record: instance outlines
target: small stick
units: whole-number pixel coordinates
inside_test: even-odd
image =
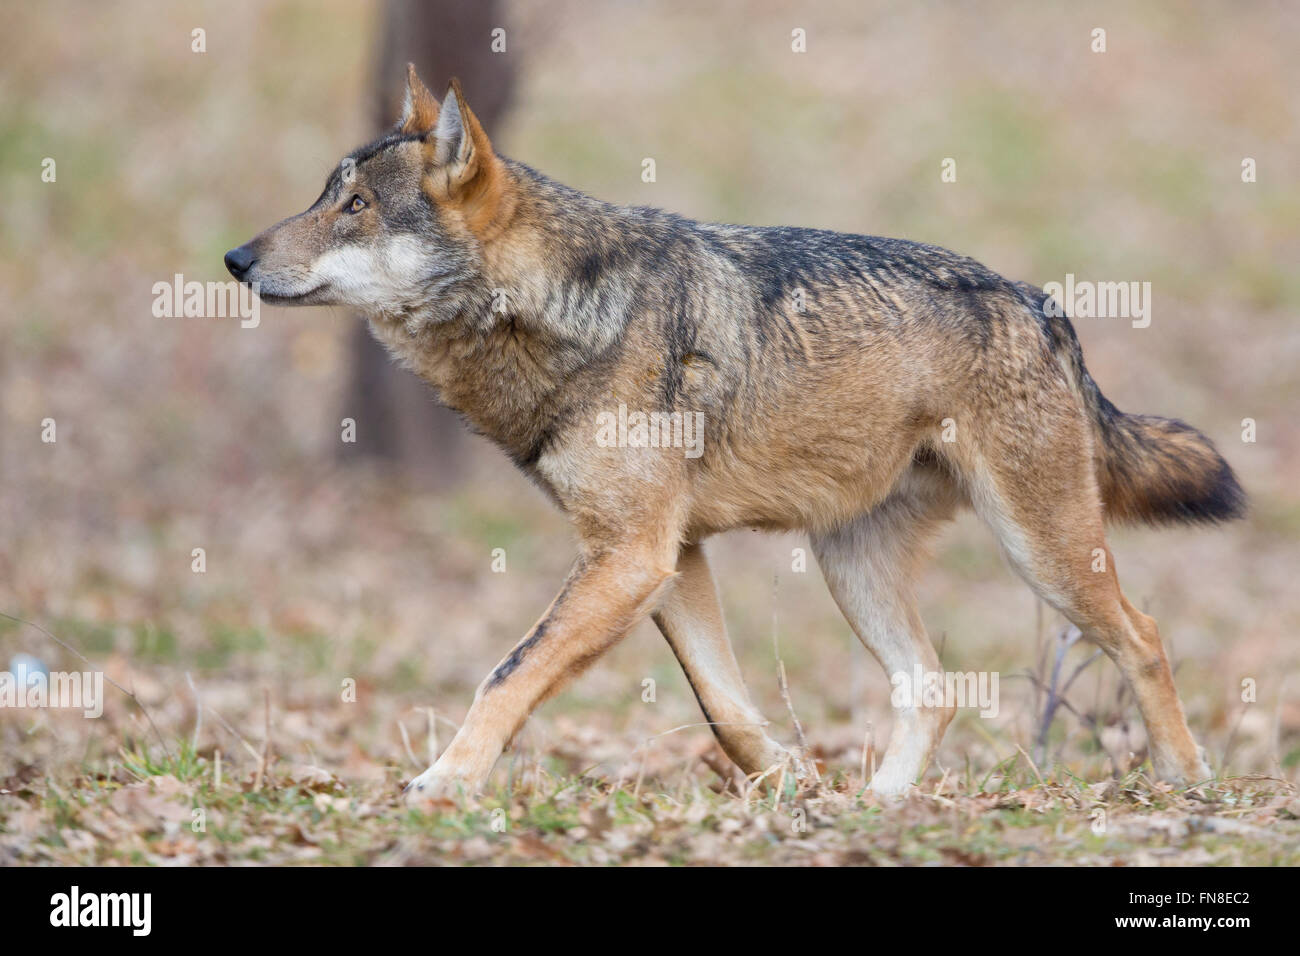
[[[253,790],[260,790],[265,776],[269,776],[266,772],[269,768],[269,764],[271,749],[271,730],[269,689],[267,688],[264,692],[265,712],[265,735],[263,747],[253,786]]]
[[[234,737],[240,742],[242,746],[246,749],[253,759],[259,760],[260,756],[257,750],[214,709],[208,707],[221,725]]]
[[[398,723],[400,733],[405,751],[412,763],[418,767],[419,763],[412,750],[408,733],[403,723],[399,718]]]
[[[633,796],[634,800],[639,799],[639,794],[643,780],[645,770],[645,766],[649,750],[654,738],[650,738],[643,749],[642,756],[634,789]]]
[[[781,694],[792,720],[801,757],[808,754],[807,744],[802,725],[795,710],[790,693],[784,664],[779,652],[777,620],[777,590],[779,579],[778,573],[773,574],[772,630],[774,653],[778,667],[778,680]],[[808,762],[812,769],[814,778],[820,780],[814,761],[809,758]]]
[[[1282,708],[1286,693],[1287,685],[1289,681],[1289,675],[1285,675],[1282,679],[1278,690],[1271,731],[1271,756],[1275,770],[1280,777],[1284,774],[1279,757],[1280,753],[1281,721]]]
[[[195,700],[196,714],[196,718],[194,731],[192,739],[192,750],[197,754],[200,734],[202,729],[202,722],[203,708],[201,698],[188,670],[185,674],[186,682],[190,688]]]
[[[942,777],[934,792],[934,796],[937,797],[941,796],[944,785],[945,785],[949,775],[949,769],[944,768]]]
[[[807,748],[804,731],[795,711],[790,694],[783,661],[778,657],[777,661],[779,685],[782,697],[790,714],[796,733],[796,738],[801,751],[806,752]]]
[[[864,788],[869,784],[868,767],[870,766],[871,777],[875,774],[875,761],[873,731],[873,724],[868,721],[863,746],[861,764],[861,772]]]
[[[1044,780],[1039,772],[1037,767],[1032,759],[1019,744],[1015,744],[1017,749],[1029,764],[1040,785],[1044,784]]]
[[[426,707],[428,723],[427,744],[427,751],[430,766],[436,762],[438,756],[437,717],[435,710],[431,707]]]
[[[744,796],[745,801],[747,804],[751,794],[756,791],[764,780],[779,769],[784,770],[784,763],[780,764],[774,764],[764,771],[755,775],[755,779],[747,786]]]

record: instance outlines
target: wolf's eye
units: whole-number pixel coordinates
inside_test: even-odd
[[[360,212],[368,204],[358,195],[354,195],[348,207],[348,212],[354,214]]]

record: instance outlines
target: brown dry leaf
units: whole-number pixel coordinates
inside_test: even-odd
[[[305,764],[295,764],[289,768],[286,779],[302,789],[317,793],[326,792],[343,789],[343,784],[338,778],[328,771],[318,766]]]
[[[68,827],[60,828],[60,836],[69,849],[75,852],[87,852],[95,849],[96,839],[92,834],[84,830]]]
[[[163,775],[126,786],[114,793],[109,802],[111,809],[124,819],[140,824],[157,826],[167,823],[189,823],[192,819],[192,809],[188,804],[188,788],[173,776]]]
[[[332,838],[333,834],[326,832],[318,833],[309,829],[300,822],[296,822],[291,829],[291,836],[299,843],[310,846],[317,847]]]
[[[313,799],[313,806],[322,813],[331,812],[347,812],[350,808],[351,802],[347,797],[333,796],[327,793],[317,793]]]

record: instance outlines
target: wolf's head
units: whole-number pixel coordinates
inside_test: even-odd
[[[275,225],[225,255],[225,265],[237,280],[256,285],[263,300],[284,305],[349,305],[373,314],[424,311],[444,294],[479,275],[482,242],[510,212],[507,170],[465,101],[457,81],[453,80],[441,106],[420,80],[410,65],[403,117],[387,135],[345,157],[332,172],[320,197],[305,211]]]

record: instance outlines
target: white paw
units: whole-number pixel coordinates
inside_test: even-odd
[[[868,786],[869,790],[879,796],[891,799],[901,799],[909,793],[913,786],[913,775],[905,772],[896,771],[886,766],[882,766],[872,777]]]
[[[452,800],[473,794],[476,788],[463,776],[457,774],[436,763],[408,782],[403,791],[403,797],[408,806],[416,806],[442,800]]]
[[[1211,782],[1215,776],[1208,764],[1206,750],[1197,746],[1197,760],[1190,766],[1182,767],[1174,757],[1159,760],[1159,755],[1152,755],[1153,772],[1158,779],[1178,787],[1189,787]]]

